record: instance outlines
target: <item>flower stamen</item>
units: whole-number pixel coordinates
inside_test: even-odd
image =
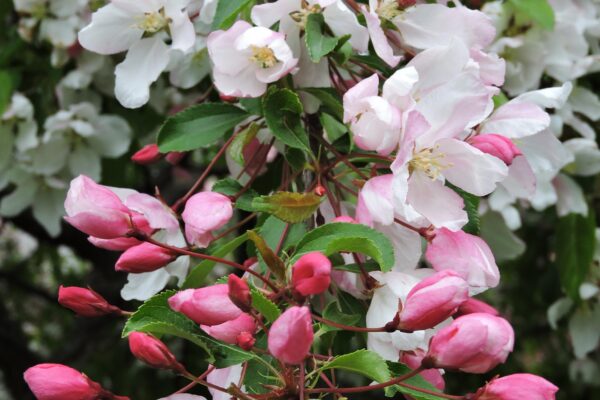
[[[251,46],[252,54],[250,60],[258,64],[262,68],[270,68],[276,65],[278,61],[272,49],[267,46],[261,46],[263,47],[255,46]]]

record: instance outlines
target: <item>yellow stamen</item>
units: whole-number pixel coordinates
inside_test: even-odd
[[[403,10],[399,6],[397,0],[383,0],[380,4],[376,11],[377,14],[383,19],[391,21],[402,14]]]
[[[141,19],[137,26],[141,29],[148,33],[155,33],[165,28],[168,24],[169,20],[164,14],[162,10],[158,12],[146,13]]]
[[[266,46],[261,47],[257,46],[251,46],[252,54],[250,60],[258,64],[262,68],[268,68],[272,67],[276,65],[278,61],[272,49]]]
[[[426,148],[414,154],[412,159],[409,162],[409,170],[411,171],[418,170],[423,172],[434,180],[438,178],[443,170],[452,166],[452,163],[443,163],[444,154],[440,153],[433,153],[433,148]]]

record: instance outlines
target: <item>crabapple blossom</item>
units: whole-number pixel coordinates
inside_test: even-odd
[[[191,0],[149,0],[145,1],[129,0],[115,0],[94,12],[90,23],[79,32],[79,42],[86,49],[104,55],[114,54],[127,51],[126,59],[115,69],[115,95],[122,105],[129,108],[138,108],[147,102],[150,96],[149,87],[167,67],[171,50],[187,51],[193,47],[196,37],[193,25],[185,9]],[[169,36],[171,40],[170,46],[164,42]]]
[[[164,248],[150,243],[144,243],[128,248],[119,258],[115,266],[115,270],[135,273],[150,272],[161,268],[174,261],[177,256],[173,251]]]
[[[213,65],[213,76],[215,85],[220,92],[228,96],[243,97],[258,97],[265,93],[268,84],[276,81],[293,70],[298,60],[294,58],[291,50],[285,40],[285,35],[275,32],[263,27],[253,27],[245,21],[238,21],[227,31],[215,31],[210,34],[207,41],[207,49]]]
[[[493,379],[477,392],[473,398],[475,400],[516,400],[526,398],[532,400],[555,400],[555,393],[560,389],[545,379],[531,374],[521,373],[519,374],[514,374],[502,377],[497,377]]]
[[[198,324],[211,326],[221,324],[234,319],[241,315],[242,311],[231,301],[228,295],[228,286],[224,283],[197,289],[188,289],[180,292],[169,298],[169,306],[174,310],[184,314]]]
[[[102,398],[117,400],[127,400],[128,397],[114,395],[104,389],[97,383],[88,378],[85,374],[67,366],[59,364],[39,364],[26,370],[23,377],[38,400],[63,400],[68,399],[91,400]]]
[[[412,331],[432,328],[453,315],[457,310],[468,298],[468,285],[459,275],[454,272],[449,270],[445,270],[437,273],[424,279],[411,289],[407,296],[400,313],[400,321],[398,326],[401,330]]]
[[[230,299],[237,307],[246,312],[250,310],[252,301],[251,293],[248,284],[245,280],[240,278],[234,274],[230,274],[227,281],[228,289],[228,295]]]
[[[143,147],[131,156],[131,160],[136,163],[142,165],[151,164],[159,160],[161,157],[157,144],[148,144]]]
[[[445,228],[435,230],[435,236],[427,248],[425,256],[436,271],[451,270],[457,273],[467,281],[473,292],[480,292],[488,288],[498,286],[500,275],[494,257],[488,245],[479,237],[460,231],[454,232]]]
[[[93,317],[111,314],[121,314],[121,310],[119,308],[108,303],[106,299],[96,292],[90,289],[79,287],[66,287],[61,285],[59,288],[58,301],[62,306],[70,309],[78,315],[86,317]]]
[[[282,314],[278,318],[270,328],[268,336],[268,347],[269,351],[274,357],[287,364],[300,364],[308,355],[314,339],[311,314],[309,307],[302,307],[294,306],[289,308]]]
[[[243,368],[241,363],[225,368],[215,368],[209,373],[206,379],[209,383],[223,387],[228,387],[232,384],[238,384],[241,377]],[[211,394],[213,400],[228,400],[232,397],[227,393],[222,392],[216,389],[209,387],[208,389]]]
[[[229,344],[237,344],[238,340],[242,343],[246,343],[250,340],[245,335],[250,334],[252,337],[256,329],[256,324],[254,318],[248,314],[242,313],[237,317],[217,325],[207,326],[209,325],[199,325],[206,333],[215,338]]]
[[[423,361],[424,366],[458,370],[470,373],[485,373],[500,363],[504,362],[513,349],[514,341],[514,333],[512,327],[505,319],[485,313],[474,313],[459,317],[449,325],[442,328],[432,337],[427,354]]]
[[[200,247],[207,247],[213,239],[212,231],[218,229],[227,223],[231,219],[233,212],[231,200],[227,197],[221,194],[213,192],[202,192],[194,195],[186,202],[185,208],[182,214],[182,218],[185,224],[185,233],[188,241],[195,244]]]
[[[478,135],[469,139],[470,144],[483,152],[494,156],[502,160],[506,165],[511,165],[514,158],[522,154],[518,148],[510,139],[500,135],[492,134],[488,134],[486,135]]]
[[[179,372],[185,372],[185,368],[178,362],[173,354],[163,342],[151,335],[140,332],[133,332],[128,335],[129,347],[131,352],[135,357],[154,368],[169,369]]]
[[[321,253],[317,252],[313,252],[301,256],[294,264],[292,268],[292,285],[295,290],[303,296],[307,296],[321,293],[327,290],[330,284],[331,278],[331,263],[329,259]]]

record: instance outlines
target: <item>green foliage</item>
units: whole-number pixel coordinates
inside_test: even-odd
[[[322,102],[322,107],[334,116],[339,120],[342,120],[343,116],[343,105],[341,97],[337,91],[331,88],[302,88],[301,90],[314,96]]]
[[[307,153],[312,154],[308,140],[308,136],[301,122],[301,114],[303,111],[303,106],[297,94],[289,89],[271,89],[264,98],[263,108],[267,124],[275,137],[288,146],[294,148],[306,151]]]
[[[341,324],[349,326],[354,326],[361,320],[362,316],[359,314],[347,314],[342,311],[341,307],[337,301],[331,301],[325,308],[322,314],[325,319]],[[325,332],[342,330],[341,329],[333,326],[331,326],[323,323],[321,326],[321,330]]]
[[[308,51],[309,56],[313,62],[318,63],[321,59],[323,57],[332,52],[336,47],[338,43],[338,39],[327,34],[325,21],[322,13],[312,13],[308,15],[305,30],[305,41]]]
[[[596,244],[595,231],[596,224],[594,210],[590,207],[587,217],[577,214],[570,214],[559,219],[557,227],[556,244],[556,264],[559,270],[561,283],[563,288],[569,297],[575,300],[579,300],[579,288],[589,272],[593,259]]]
[[[250,7],[256,2],[253,0],[218,0],[216,12],[212,24],[212,30],[227,29],[235,22],[236,18],[245,8]]]
[[[366,254],[378,263],[382,271],[390,271],[395,262],[393,246],[387,237],[381,233],[373,229],[361,224],[339,223],[330,223],[321,226],[311,231],[304,236],[298,245],[293,260],[295,260],[304,254],[315,251],[319,251],[328,256],[338,252],[354,252]]]
[[[329,114],[323,112],[319,115],[321,123],[330,142],[334,142],[348,132],[348,128],[343,124]]]
[[[480,218],[478,209],[480,201],[480,198],[465,191],[451,184],[447,183],[447,185],[463,198],[464,202],[464,208],[467,213],[468,217],[468,223],[463,227],[463,231],[475,235],[479,235],[480,231]]]
[[[416,400],[440,400],[441,397],[423,393],[400,385],[394,385],[385,389],[386,397],[393,397],[398,392],[409,395]],[[409,385],[435,392],[440,391],[419,375],[417,375],[402,382]],[[395,377],[405,375],[413,371],[405,365],[400,363],[392,362],[388,361],[387,363],[389,370],[394,378]]]
[[[202,286],[206,277],[212,270],[216,264],[216,261],[204,260],[193,268],[192,268],[183,284],[183,288],[196,288]],[[232,252],[248,240],[248,235],[245,233],[240,236],[228,242],[211,252],[211,255],[218,257],[224,257]]]
[[[278,192],[268,196],[255,197],[252,202],[252,206],[255,211],[267,212],[286,222],[295,223],[303,221],[311,216],[320,205],[322,198],[312,193]]]
[[[229,196],[234,196],[242,190],[242,186],[239,182],[232,178],[226,178],[216,182],[212,187],[212,191],[223,194]],[[254,211],[252,204],[252,199],[258,195],[254,190],[250,189],[238,197],[235,203],[235,207],[242,210],[247,211]]]
[[[268,245],[263,238],[253,231],[247,231],[248,237],[255,245],[259,253],[260,257],[271,271],[279,280],[284,281],[285,279],[285,266],[283,262]]]
[[[214,358],[204,339],[206,335],[201,331],[195,323],[182,314],[174,311],[168,306],[168,298],[174,295],[177,291],[166,291],[152,297],[148,300],[127,320],[122,333],[122,337],[126,337],[133,332],[144,332],[160,336],[164,334],[180,337],[192,342],[201,348],[205,351],[208,362],[213,362]]]
[[[0,115],[3,114],[10,101],[13,88],[13,84],[11,76],[7,71],[0,70]]]
[[[268,322],[274,322],[281,314],[280,309],[273,302],[268,299],[256,288],[251,288],[252,303],[252,307],[257,310],[260,314],[264,316]]]
[[[168,118],[159,130],[157,142],[161,152],[178,151],[187,151],[211,145],[226,134],[230,130],[249,116],[246,111],[231,104],[215,103],[206,103],[193,106]]]
[[[243,152],[244,148],[255,138],[260,128],[259,124],[252,123],[246,128],[237,134],[227,149],[227,154],[235,161],[240,165],[244,165],[245,163]]]
[[[376,353],[365,349],[361,349],[349,354],[338,356],[326,363],[321,368],[321,370],[338,369],[357,373],[377,382],[385,382],[391,380],[391,375],[385,360]]]
[[[508,0],[508,4],[513,7],[518,20],[530,20],[547,30],[554,30],[555,20],[554,12],[551,5],[549,4],[548,0]]]

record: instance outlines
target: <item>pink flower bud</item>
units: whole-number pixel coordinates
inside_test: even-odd
[[[125,237],[113,239],[101,239],[91,236],[87,240],[95,246],[106,250],[115,251],[124,251],[132,247],[144,243],[137,239]]]
[[[116,271],[123,271],[131,273],[136,273],[151,272],[163,267],[176,259],[177,255],[173,251],[146,242],[127,249],[119,258],[115,266]]]
[[[121,237],[132,231],[133,227],[130,210],[125,206],[116,194],[106,187],[99,185],[85,175],[81,175],[71,181],[70,187],[64,204],[67,215],[65,220],[79,230],[89,235],[103,239],[111,239]]]
[[[186,153],[184,152],[170,152],[165,156],[165,160],[170,164],[173,165],[177,165],[182,160]]]
[[[416,0],[397,0],[398,6],[402,9],[407,8],[416,4]]]
[[[182,216],[185,226],[185,233],[189,242],[195,244],[200,247],[207,247],[213,239],[212,231],[220,228],[230,220],[233,214],[233,210],[231,201],[228,197],[218,193],[212,192],[201,192],[191,197],[186,204]]]
[[[295,290],[303,296],[307,296],[324,292],[329,287],[331,279],[331,263],[329,259],[321,253],[317,252],[312,252],[302,256],[297,260],[293,266],[292,275],[292,284]]]
[[[279,360],[288,364],[300,364],[307,356],[313,343],[314,337],[311,314],[308,307],[301,307],[293,306],[285,311],[272,325],[268,337],[268,348],[270,353]]]
[[[428,260],[436,271],[447,270],[452,270],[458,273],[462,278],[466,280],[471,287],[484,289],[497,286],[500,279],[500,274],[493,255],[488,245],[479,237],[460,231],[453,232],[445,228],[435,230],[435,236],[432,241],[428,246],[425,255]]]
[[[248,351],[251,350],[254,345],[256,341],[256,340],[252,333],[244,331],[245,332],[242,332],[237,336],[236,341],[237,345],[244,350]]]
[[[354,224],[358,223],[354,218],[347,216],[340,216],[333,219],[332,222],[350,223],[354,223]]]
[[[475,136],[469,139],[469,143],[483,152],[489,154],[498,158],[508,165],[511,165],[514,158],[522,154],[519,148],[507,137],[495,134],[484,134]]]
[[[460,306],[455,316],[465,315],[475,313],[485,313],[497,316],[500,314],[496,309],[482,301],[472,298],[470,298]]]
[[[100,398],[105,399],[115,399],[128,400],[128,397],[115,396],[105,390],[97,383],[91,380],[84,374],[74,369],[64,365],[58,364],[39,364],[26,370],[23,377],[38,400],[95,400]]]
[[[110,304],[99,294],[93,290],[80,287],[65,287],[61,285],[59,289],[58,300],[59,304],[73,311],[80,316],[89,317],[93,317],[111,314],[120,314],[121,310],[117,307]]]
[[[184,372],[185,368],[178,362],[173,354],[163,342],[156,338],[145,333],[137,332],[131,332],[128,337],[129,345],[131,353],[137,358],[143,362],[154,368],[169,369],[179,372]]]
[[[230,299],[228,295],[228,286],[224,283],[198,289],[188,289],[177,293],[168,300],[170,307],[174,310],[182,313],[197,323],[203,325],[214,326],[232,320],[238,317],[242,312]]]
[[[514,333],[512,327],[505,319],[484,313],[473,313],[458,318],[449,325],[443,328],[436,333],[431,340],[428,353],[424,361],[425,366],[448,369],[457,369],[464,372],[473,373],[484,373],[490,370],[500,363],[504,362],[513,349],[514,341]]]
[[[142,148],[132,155],[131,160],[136,163],[142,165],[146,165],[151,164],[161,159],[161,154],[159,151],[157,144],[149,144],[142,147]]]
[[[541,377],[535,375],[524,373],[520,373],[494,379],[478,391],[475,395],[474,400],[521,400],[525,399],[530,400],[555,400],[555,393],[560,389]]]
[[[466,301],[469,297],[468,292],[468,284],[459,276],[455,272],[448,270],[444,270],[424,279],[414,287],[408,294],[400,315],[400,329],[408,331],[425,330],[433,327],[445,320],[454,314],[460,305]]]
[[[254,334],[256,327],[255,319],[248,314],[242,312],[238,317],[218,325],[206,326],[208,325],[201,325],[201,328],[208,334],[214,338],[230,344],[236,344],[238,336],[244,332]]]
[[[414,370],[420,367],[425,354],[422,350],[417,349],[413,352],[402,352],[399,361]],[[420,373],[422,377],[433,385],[440,390],[443,390],[445,387],[445,382],[443,377],[439,370],[434,368],[430,368],[432,369],[427,369]]]
[[[239,308],[243,311],[248,312],[251,308],[252,299],[249,286],[246,281],[240,278],[234,274],[230,274],[228,280],[228,294],[231,301]]]

